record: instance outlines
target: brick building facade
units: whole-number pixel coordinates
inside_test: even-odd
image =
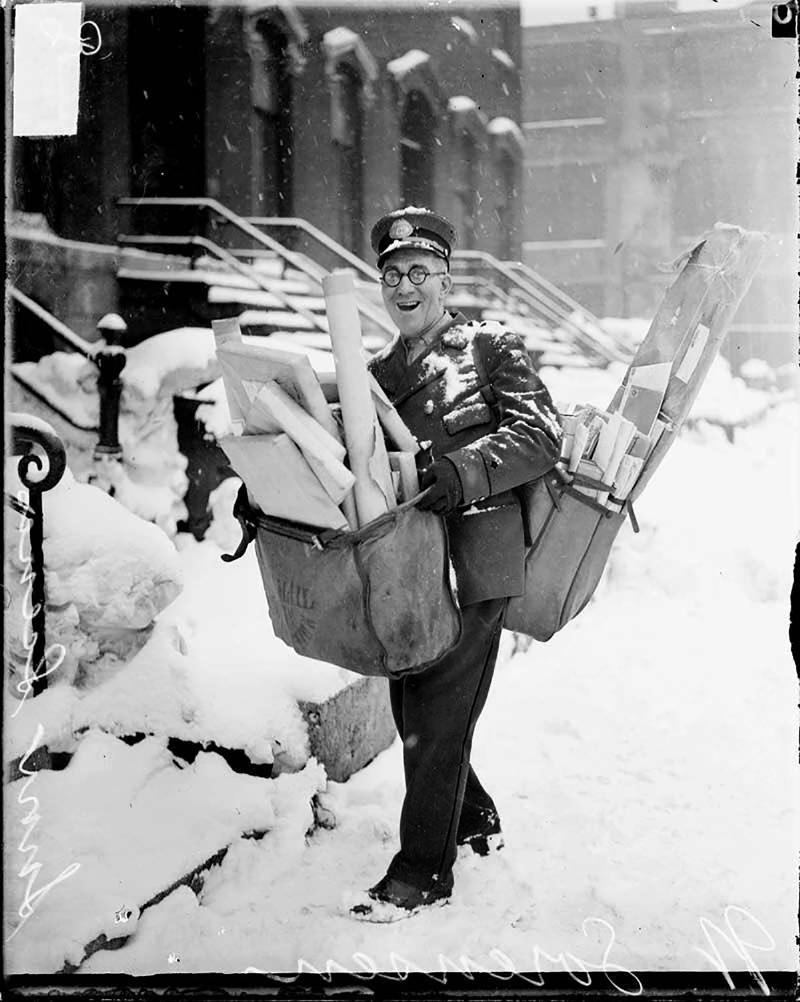
[[[211,195],[241,214],[303,216],[359,254],[369,257],[368,226],[379,214],[405,201],[422,202],[453,217],[465,246],[476,245],[505,255],[519,255],[519,197],[522,148],[519,79],[519,4],[427,7],[419,3],[327,6],[297,2],[87,6],[85,17],[98,22],[103,46],[98,56],[83,59],[78,135],[74,137],[16,141],[13,207],[29,212],[43,212],[55,234],[72,239],[111,244],[127,222],[114,203],[122,195]]]

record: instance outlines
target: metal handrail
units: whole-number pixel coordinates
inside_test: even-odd
[[[95,460],[101,455],[121,459],[122,451],[118,436],[119,409],[122,384],[120,376],[126,364],[126,353],[124,348],[104,341],[90,342],[76,334],[60,320],[14,286],[9,285],[10,297],[26,308],[50,327],[52,331],[76,352],[92,363],[97,371],[97,387],[99,399],[99,425],[88,425],[78,421],[57,403],[50,399],[27,377],[12,367],[11,372],[12,378],[30,394],[41,401],[70,426],[82,432],[96,432],[100,434],[94,452]]]
[[[94,362],[94,355],[97,345],[84,339],[75,333],[60,320],[18,289],[13,285],[9,285],[8,290],[10,297],[21,304],[51,328],[55,334],[68,344],[77,352]]]
[[[305,233],[360,273],[368,280],[377,283],[379,279],[379,274],[377,270],[371,267],[341,244],[306,220],[298,217],[267,217],[250,216],[244,217],[246,221],[254,225],[261,226],[284,227],[298,229]]]
[[[9,296],[50,327],[54,333],[77,352],[90,361],[95,362],[95,351],[97,346],[76,334],[61,321],[13,285],[8,285]],[[77,421],[57,404],[50,400],[25,376],[15,370],[12,365],[10,371],[11,377],[29,393],[45,404],[63,420],[79,431],[90,432],[98,432],[98,425],[89,426]]]
[[[24,375],[16,371],[12,367],[10,371],[11,377],[29,393],[43,403],[60,418],[78,431],[90,433],[97,433],[100,425],[86,425],[77,421],[61,407],[51,400]]]
[[[483,251],[460,251],[453,254],[456,261],[467,261],[471,259],[477,259],[505,277],[519,295],[525,305],[554,328],[572,327],[575,333],[592,351],[596,351],[594,344],[582,330],[572,321],[564,310],[544,296],[535,288],[522,281],[498,260]]]
[[[608,346],[598,341],[594,335],[572,319],[561,305],[553,301],[552,297],[542,292],[532,283],[524,280],[515,274],[514,270],[487,252],[475,250],[453,251],[453,259],[464,261],[474,260],[481,262],[500,274],[519,291],[531,307],[548,318],[550,322],[572,332],[591,352],[607,361],[625,361],[625,356],[618,348]],[[587,312],[578,307],[582,315]]]
[[[259,274],[257,270],[240,262],[230,251],[203,237],[195,235],[145,235],[141,236],[119,235],[117,239],[119,244],[141,246],[199,246],[228,265],[235,271],[254,283],[263,291],[275,297],[284,307],[301,315],[318,330],[326,332],[327,328],[322,319],[311,311],[295,303],[283,293],[273,288]]]
[[[552,283],[542,275],[523,262],[517,261],[503,261],[506,266],[513,270],[521,273],[530,280],[539,284],[552,296],[560,301],[572,311],[577,311],[588,320],[590,326],[594,327],[616,344],[619,349],[624,352],[627,348],[621,341],[603,327],[598,318],[560,288]]]
[[[318,275],[304,256],[291,251],[280,243],[261,231],[244,217],[238,215],[215,199],[204,197],[124,197],[117,200],[118,205],[134,207],[184,207],[205,209],[215,214],[261,246],[268,248],[290,265],[315,281],[319,281]],[[393,335],[394,331],[389,321],[365,299],[357,293],[356,298],[358,310],[387,334]]]

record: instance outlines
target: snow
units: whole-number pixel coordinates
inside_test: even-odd
[[[477,110],[476,102],[470,97],[462,95],[457,95],[449,98],[448,103],[448,110],[453,113],[462,113]]]
[[[505,68],[512,71],[516,69],[516,66],[512,58],[505,49],[497,48],[492,48],[491,53],[492,57]]]
[[[97,487],[77,482],[68,468],[57,486],[43,495],[44,544],[50,636],[58,637],[64,649],[57,677],[69,681],[112,670],[144,644],[155,618],[181,591],[182,571],[173,545],[160,528],[141,520]],[[14,691],[24,675],[27,658],[25,620],[30,618],[26,574],[31,561],[27,522],[6,508],[6,585],[7,605],[6,658]],[[25,493],[18,479],[13,459],[6,460],[6,488],[15,495]]]
[[[473,45],[479,45],[479,37],[476,30],[470,21],[465,18],[458,16],[453,16],[450,20],[451,25],[459,32],[463,34],[469,41]]]
[[[343,26],[338,26],[324,33],[322,40],[323,47],[331,52],[336,53],[353,47],[359,37],[353,30]]]
[[[96,729],[83,738],[67,769],[60,773],[42,772],[9,785],[7,809],[17,830],[5,844],[6,872],[26,861],[16,836],[25,837],[25,793],[39,797],[42,815],[36,828],[37,847],[49,871],[67,876],[47,892],[48,906],[36,907],[12,941],[10,972],[45,973],[59,969],[65,962],[80,963],[85,945],[101,933],[110,938],[135,931],[141,906],[247,831],[266,831],[276,826],[273,788],[265,790],[262,780],[234,774],[217,754],[201,753],[193,764],[178,768],[162,742],[149,738],[132,747]],[[7,882],[12,896],[6,903],[13,912],[24,906],[26,883],[20,880]],[[70,905],[69,920],[65,922],[57,904],[68,896]],[[314,770],[312,766],[302,784],[306,785]]]
[[[219,559],[239,538],[229,510],[239,481],[228,480],[214,493],[212,539],[177,541],[184,591],[159,613],[146,644],[118,670],[83,692],[61,685],[26,703],[6,725],[6,741],[26,749],[38,725],[79,752],[64,772],[37,773],[29,788],[38,798],[39,886],[79,861],[82,868],[53,887],[5,950],[10,971],[52,971],[101,931],[136,930],[120,950],[101,950],[80,967],[80,973],[298,972],[340,966],[346,970],[550,970],[586,965],[599,985],[608,973],[630,988],[626,970],[715,971],[712,942],[733,972],[745,966],[729,928],[751,943],[753,960],[762,970],[797,970],[794,888],[800,831],[796,767],[797,685],[787,642],[788,601],[798,521],[798,405],[767,395],[774,405],[729,442],[721,430],[702,422],[685,430],[636,505],[642,533],[623,527],[597,594],[586,610],[547,644],[517,644],[506,634],[495,680],[475,737],[472,761],[500,808],[507,848],[485,859],[460,852],[451,904],[387,927],[355,923],[342,913],[345,899],[377,881],[395,850],[403,784],[398,742],[345,784],[329,783],[319,799],[330,828],[315,828],[309,800],[326,784],[319,765],[309,760],[297,699],[326,698],[351,678],[346,671],[298,657],[272,635],[254,549],[230,565]],[[148,727],[246,749],[258,760],[277,764],[278,780],[239,776],[210,752],[179,770],[156,737],[127,748],[109,732]],[[766,394],[748,388],[718,361],[695,409],[739,422],[759,411]],[[606,370],[541,370],[557,400],[607,405],[625,368]],[[6,813],[16,830],[6,839],[8,915],[16,915],[25,889],[18,846],[24,814],[18,781],[7,788]],[[226,857],[210,870],[198,894],[183,886],[143,910],[149,899],[231,842]],[[242,837],[248,830],[270,828],[261,841]],[[64,540],[61,552],[76,558],[79,544]]]
[[[213,333],[210,328],[185,327],[173,330],[151,337],[128,350],[126,366],[122,376],[127,392],[148,400],[191,386],[196,386],[218,376],[218,370]]]
[[[387,71],[397,79],[401,79],[430,61],[430,55],[422,50],[418,49],[411,49],[399,57],[389,61],[386,65]]]
[[[500,116],[490,120],[487,127],[487,131],[492,135],[512,135],[521,148],[524,144],[524,136],[518,124],[508,117]]]
[[[127,350],[125,367],[120,375],[123,383],[118,430],[124,464],[111,463],[101,473],[105,485],[114,487],[117,497],[132,511],[160,526],[171,536],[177,531],[177,522],[186,515],[183,499],[187,489],[186,461],[178,449],[173,395],[213,381],[220,376],[211,329],[190,327],[173,330],[155,336]],[[97,370],[91,361],[73,353],[56,352],[35,363],[21,363],[14,368],[80,425],[94,427],[99,423],[99,400],[97,390]],[[89,457],[77,455],[71,446],[70,464],[86,478],[93,471]]]
[[[459,371],[458,362],[456,358],[446,355],[442,355],[433,350],[422,361],[423,367],[428,373],[434,371],[443,373],[444,401],[450,403],[455,401],[461,393],[465,391],[474,380],[474,374],[468,370],[464,372]]]

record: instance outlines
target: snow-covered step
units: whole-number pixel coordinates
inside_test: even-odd
[[[229,286],[214,285],[209,288],[207,300],[211,303],[239,303],[244,305],[268,308],[281,308],[286,304],[273,293],[258,289],[242,288],[236,288]],[[325,310],[325,304],[324,297],[298,294],[287,294],[286,298],[292,306],[314,312],[321,312]]]
[[[117,279],[133,281],[198,283],[210,286],[219,286],[238,289],[263,291],[255,280],[240,274],[200,269],[156,269],[152,268],[142,269],[126,267],[118,270]],[[285,294],[309,295],[314,291],[309,282],[296,279],[269,278],[270,287],[276,291]]]
[[[315,352],[326,352],[332,359],[332,348],[329,334],[322,332],[315,332],[287,333],[277,331],[270,335],[270,344],[279,347],[282,343],[286,343],[288,347],[295,348],[301,346]],[[361,341],[362,345],[367,352],[376,352],[380,350],[387,344],[386,336],[363,334]]]
[[[284,274],[284,262],[278,255],[265,252],[261,254],[256,253],[251,257],[243,257],[236,255],[240,262],[257,271],[262,275],[272,278],[281,278]],[[215,271],[226,272],[232,276],[238,273],[218,258],[207,255],[203,255],[195,259],[195,267]]]
[[[276,822],[271,793],[273,781],[234,774],[217,754],[202,754],[190,765],[179,768],[163,741],[148,739],[132,747],[110,735],[94,729],[83,738],[67,768],[58,772],[44,770],[8,786],[7,839],[5,846],[6,906],[11,919],[13,951],[6,946],[7,972],[33,974],[52,973],[82,963],[88,946],[130,936],[135,930],[142,909],[160,899],[247,832],[267,832]],[[39,855],[51,875],[62,874],[61,879],[26,919],[25,899],[28,881],[17,876],[27,857],[18,847],[30,829],[23,791],[25,785],[44,805],[34,833]],[[318,785],[322,785],[322,769],[318,769]]]
[[[299,313],[275,310],[245,310],[238,315],[239,322],[241,327],[268,327],[274,329],[307,330],[313,330],[317,329],[312,323]],[[321,322],[326,325],[325,319],[321,317]]]

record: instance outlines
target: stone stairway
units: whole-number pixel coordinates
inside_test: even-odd
[[[325,304],[320,284],[298,269],[287,266],[278,256],[263,251],[246,262],[252,271],[252,278],[235,272],[226,263],[208,256],[192,258],[125,250],[118,272],[121,308],[133,342],[153,333],[174,327],[209,324],[213,319],[236,316],[245,334],[258,336],[285,335],[309,348],[329,350]],[[506,297],[483,289],[476,283],[477,293],[462,276],[448,299],[447,308],[463,313],[468,319],[499,321],[523,336],[529,352],[537,364],[559,367],[584,367],[593,363],[564,335],[537,323]],[[366,317],[361,318],[366,350],[375,351],[387,342],[388,336]],[[355,276],[356,290],[373,305],[381,309],[380,286]]]

